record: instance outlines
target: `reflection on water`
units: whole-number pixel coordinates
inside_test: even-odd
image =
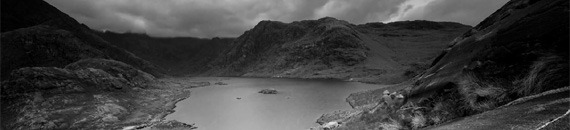
[[[190,97],[187,99],[178,103],[174,113],[166,117],[169,120],[176,120],[192,124],[195,123],[199,130],[302,130],[316,125],[315,121],[322,114],[342,109],[351,109],[345,99],[350,93],[372,89],[380,87],[379,85],[374,85],[350,82],[323,80],[276,79],[258,78],[193,78],[189,80],[217,82],[220,81],[229,85],[213,85],[208,87],[194,88]],[[273,88],[278,90],[279,94],[261,94],[256,92],[266,88]]]

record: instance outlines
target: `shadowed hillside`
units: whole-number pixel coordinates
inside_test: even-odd
[[[382,23],[371,23],[360,25],[355,25],[333,18],[327,17],[317,20],[309,20],[286,23],[274,21],[262,21],[256,26],[239,37],[232,43],[231,48],[223,52],[223,56],[211,63],[212,69],[201,75],[214,76],[236,76],[269,77],[318,78],[330,78],[357,81],[384,83],[398,83],[414,76],[426,67],[429,61],[455,37],[469,29],[469,26],[447,22],[415,21],[398,22],[386,24]]]
[[[159,38],[155,37],[151,37],[145,34],[123,33],[116,33],[106,31],[108,32],[98,32],[97,34],[106,40],[119,47],[129,51],[136,55],[157,65],[165,69],[168,74],[176,76],[186,76],[198,74],[208,69],[206,65],[214,59],[216,59],[222,50],[229,48],[230,42],[234,40],[233,38],[223,38],[203,39],[188,37]]]
[[[42,0],[1,0],[1,77],[0,98],[1,116],[0,129],[10,130],[15,129],[29,130],[50,129],[121,129],[127,126],[138,128],[164,126],[168,128],[189,129],[196,128],[190,125],[174,121],[163,121],[164,116],[172,111],[176,102],[187,97],[189,93],[188,89],[194,87],[207,86],[209,83],[175,83],[156,78],[164,76],[161,70],[155,65],[109,43],[93,33],[91,29],[81,24]]]
[[[107,42],[96,35],[86,26],[79,23],[75,20],[44,1],[38,0],[21,1],[19,0],[6,0],[2,1],[1,16],[2,32],[1,36],[2,56],[1,70],[2,80],[7,79],[11,71],[19,68],[26,67],[42,66],[49,67],[62,67],[70,63],[87,58],[99,58],[112,59],[124,62],[144,71],[160,77],[164,74],[156,66],[134,55]]]
[[[407,100],[406,104],[395,109],[382,109],[384,100],[382,97],[384,89],[352,94],[347,100],[355,109],[349,117],[337,117],[333,119],[331,115],[327,120],[342,120],[348,122],[345,126],[338,129],[365,129],[390,128],[415,129],[435,125],[428,128],[439,129],[535,129],[541,127],[546,127],[544,123],[552,121],[555,125],[547,127],[554,129],[560,129],[569,128],[568,124],[562,125],[557,119],[567,119],[566,114],[569,109],[570,97],[568,89],[569,81],[569,2],[565,0],[512,0],[472,29],[450,43],[450,47],[444,50],[433,62],[429,69],[409,82],[396,85],[387,90],[403,93]]]

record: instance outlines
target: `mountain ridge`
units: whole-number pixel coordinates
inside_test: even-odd
[[[173,76],[191,76],[201,72],[207,69],[205,65],[209,63],[209,60],[218,57],[218,53],[229,46],[229,43],[235,38],[219,38],[217,37],[209,39],[204,38],[184,37],[153,37],[145,34],[131,33],[117,33],[109,31],[102,32],[97,30],[96,34],[106,40],[119,47],[129,51],[136,55],[161,67],[164,68],[166,73]]]
[[[212,69],[208,70],[203,76],[236,76],[269,77],[314,78],[330,78],[370,82],[380,79],[375,76],[382,75],[379,82],[390,83],[398,83],[408,78],[402,78],[403,73],[398,73],[409,69],[413,65],[401,65],[405,64],[415,64],[429,60],[434,54],[436,50],[446,46],[446,42],[451,41],[450,37],[458,35],[470,27],[456,23],[444,22],[418,21],[396,22],[386,24],[380,23],[372,23],[356,25],[330,17],[326,17],[316,20],[306,20],[287,23],[276,21],[262,21],[256,26],[239,37],[232,44],[232,48],[224,51],[222,56],[211,63]],[[412,56],[419,57],[411,60],[399,56],[395,53],[400,53],[407,57]],[[405,40],[410,37],[416,38],[411,40]],[[393,76],[397,78],[388,78]]]
[[[13,0],[2,1],[2,5],[11,5],[2,7],[2,12],[10,12],[2,15],[2,61],[2,79],[8,78],[10,71],[16,69],[23,67],[43,66],[50,67],[62,67],[70,63],[86,58],[105,58],[117,60],[134,66],[157,77],[163,77],[164,75],[161,69],[153,64],[138,57],[129,52],[115,46],[97,36],[85,25],[81,24],[66,14],[42,0],[21,1]],[[60,46],[60,41],[65,41],[65,46]],[[86,50],[92,54],[81,54]],[[43,64],[50,62],[54,64]],[[50,48],[57,46],[59,48]],[[59,37],[57,39],[51,37]],[[41,11],[35,11],[36,9]]]

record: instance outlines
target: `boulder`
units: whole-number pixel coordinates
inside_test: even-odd
[[[273,89],[264,89],[260,91],[257,93],[268,94],[276,94],[279,92],[277,90]]]

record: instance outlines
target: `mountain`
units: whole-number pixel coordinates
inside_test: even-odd
[[[1,69],[0,102],[1,118],[0,129],[23,129],[27,130],[48,129],[121,129],[128,126],[135,128],[142,128],[146,127],[152,129],[157,126],[164,128],[194,129],[196,127],[179,122],[162,120],[166,115],[172,112],[175,103],[189,96],[189,88],[209,85],[206,83],[181,83],[167,82],[156,78],[165,76],[160,68],[147,61],[140,58],[125,50],[115,46],[96,35],[93,31],[42,0],[1,0]]]
[[[26,1],[12,0],[2,1],[1,30],[1,49],[2,57],[1,70],[2,80],[9,78],[9,74],[13,70],[24,67],[63,67],[68,64],[86,58],[100,58],[111,59],[124,62],[144,71],[159,77],[164,75],[161,69],[149,62],[142,59],[123,49],[116,47],[93,33],[93,31],[86,26],[79,23],[71,17],[45,2],[40,0],[30,0]]]
[[[423,128],[434,129],[564,129],[570,128],[567,122],[570,107],[569,84],[569,0],[512,0],[473,28],[451,42],[449,47],[442,52],[433,62],[428,70],[407,82],[388,88],[352,94],[347,100],[356,109],[349,112],[354,116],[341,116],[337,114],[326,115],[319,121],[324,122],[335,120],[347,122],[341,129],[367,129],[390,128],[413,129]],[[382,97],[384,90],[397,92],[403,94],[407,102],[403,106],[387,103]]]
[[[208,69],[206,66],[212,59],[216,59],[221,51],[229,48],[230,42],[234,40],[233,38],[220,38],[204,39],[188,37],[151,37],[145,34],[127,33],[116,33],[108,31],[103,32],[97,32],[96,34],[116,46],[124,49],[144,59],[165,69],[167,74],[177,76],[186,76],[198,74]]]
[[[275,21],[262,21],[252,29],[246,32],[231,43],[230,48],[222,52],[221,56],[208,65],[213,68],[200,75],[207,76],[233,76],[266,77],[318,78],[330,78],[357,81],[385,83],[398,83],[414,76],[426,65],[429,60],[435,57],[440,50],[448,46],[447,43],[453,40],[453,38],[468,30],[471,27],[457,23],[422,21],[409,21],[389,23],[372,23],[356,25],[329,17],[316,20],[309,20],[286,23]]]

